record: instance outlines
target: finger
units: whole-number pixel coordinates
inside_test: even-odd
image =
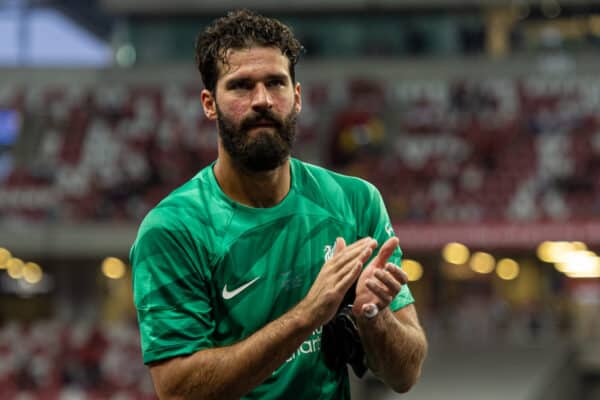
[[[396,265],[392,263],[387,263],[385,267],[385,271],[386,271],[393,275],[401,284],[405,284],[408,283],[408,276],[405,271],[404,271]]]
[[[346,247],[346,243],[343,237],[337,237],[335,243],[335,249],[334,254],[338,254],[341,251]]]
[[[379,266],[383,267],[387,261],[392,255],[395,250],[399,244],[399,240],[395,237],[391,237],[381,247],[377,255],[376,260]]]
[[[391,273],[385,270],[376,270],[374,275],[380,282],[384,284],[394,297],[398,293],[402,286],[401,282],[394,277]]]
[[[377,283],[377,281],[373,279],[366,280],[366,283],[367,288],[380,300],[380,304],[377,305],[381,308],[386,307],[390,304],[393,299],[393,297],[388,289]]]
[[[373,244],[377,245],[377,241],[371,237],[367,236],[356,241],[345,247],[346,249],[350,250],[357,247],[360,247],[366,244],[370,246],[374,245]]]
[[[332,258],[331,261],[334,265],[342,265],[360,256],[362,252],[366,252],[368,248],[368,242],[364,241],[361,246],[349,246],[339,253],[338,252],[337,257]]]
[[[366,237],[361,239],[354,242],[349,245],[347,245],[343,237],[337,237],[335,243],[335,249],[334,256],[341,254],[344,250],[348,251],[352,251],[352,250],[361,246],[368,242],[369,239],[371,239],[370,237]]]
[[[340,279],[338,279],[336,284],[337,288],[344,294],[350,287],[358,278],[362,270],[363,263],[356,259],[354,262],[348,264],[341,270]]]
[[[359,241],[352,244],[348,246],[341,252],[331,259],[333,265],[338,267],[344,264],[353,259],[358,258],[363,262],[371,255],[373,250],[376,246],[376,241],[370,238],[364,238]]]

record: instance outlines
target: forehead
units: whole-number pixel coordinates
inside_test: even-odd
[[[269,47],[252,47],[243,49],[231,49],[227,51],[226,56],[227,64],[219,63],[219,81],[243,77],[248,78],[258,78],[263,75],[284,74],[289,76],[289,61],[279,48]]]

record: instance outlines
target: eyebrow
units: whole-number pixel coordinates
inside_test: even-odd
[[[287,81],[288,75],[281,73],[272,73],[274,74],[269,74],[257,80],[249,77],[239,77],[230,79],[226,83],[226,88],[231,88],[238,84],[247,83],[252,83],[256,81],[262,81],[260,80],[268,81],[276,79],[278,80]]]
[[[274,73],[276,74],[271,74],[267,75],[266,80],[270,80],[277,79],[285,81],[287,81],[288,76],[287,74],[279,73]]]

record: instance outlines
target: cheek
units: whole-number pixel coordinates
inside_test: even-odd
[[[220,107],[221,111],[228,117],[236,121],[241,120],[246,115],[249,106],[242,101],[234,101],[232,102],[228,102]]]
[[[291,97],[286,94],[287,95],[283,95],[274,97],[274,107],[278,113],[286,114],[288,113],[294,108],[295,104],[294,98],[292,95]]]

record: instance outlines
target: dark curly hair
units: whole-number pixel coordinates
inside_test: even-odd
[[[269,18],[245,9],[230,12],[225,16],[216,20],[197,36],[195,48],[195,55],[197,66],[206,89],[214,93],[219,72],[218,65],[227,65],[226,52],[231,49],[245,49],[255,46],[279,48],[289,61],[289,70],[291,78],[295,83],[295,66],[303,49],[300,43],[293,34],[290,28],[276,19]]]

